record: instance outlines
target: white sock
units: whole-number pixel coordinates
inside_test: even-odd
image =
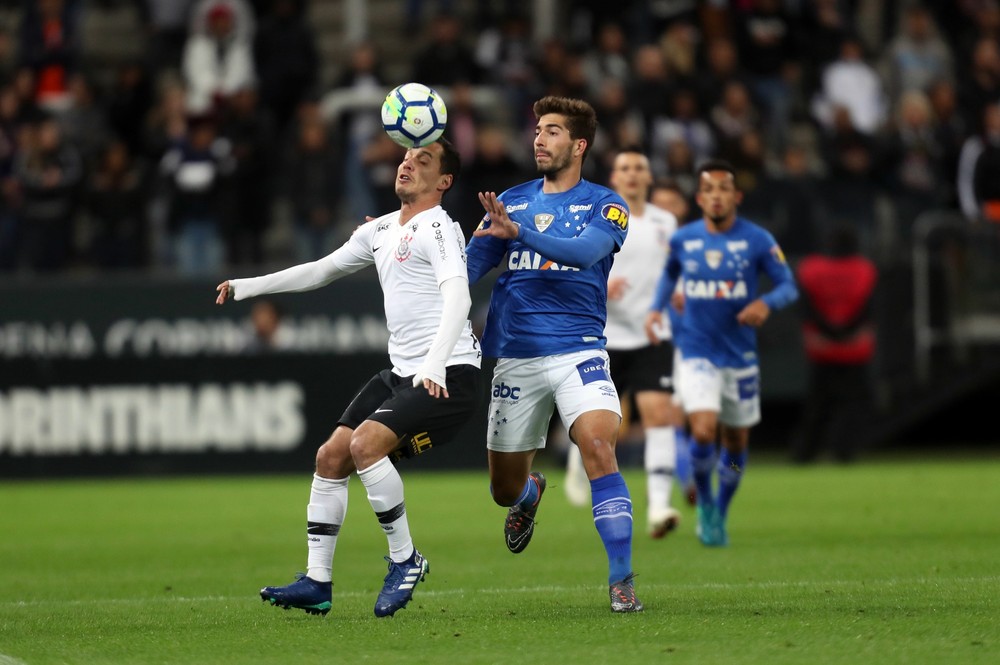
[[[405,510],[403,484],[400,476],[388,458],[383,459],[363,470],[358,470],[358,474],[367,490],[369,501],[387,537],[391,561],[399,563],[406,561],[414,552]]]
[[[670,506],[670,498],[675,467],[676,449],[676,442],[675,431],[673,427],[654,427],[646,429],[645,436],[644,464],[647,475],[647,492],[650,512],[657,510],[663,511]]]
[[[307,577],[320,582],[328,582],[332,580],[332,563],[338,535],[346,514],[348,499],[348,486],[349,478],[339,479],[328,479],[314,474],[311,488],[310,502],[307,508],[307,538],[308,544]]]

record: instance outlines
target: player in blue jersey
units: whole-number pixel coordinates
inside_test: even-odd
[[[683,358],[679,368],[683,404],[695,442],[690,451],[697,494],[698,534],[703,544],[710,546],[728,545],[726,526],[728,508],[746,468],[750,427],[760,421],[759,373],[755,330],[765,322],[772,311],[787,306],[798,297],[794,279],[778,244],[769,232],[736,214],[742,195],[736,187],[734,169],[724,161],[710,161],[699,168],[696,200],[703,213],[703,219],[682,227],[671,237],[669,257],[652,308],[647,317],[647,326],[658,325],[668,304],[681,314]],[[764,296],[758,295],[758,278],[763,272],[775,286]],[[713,495],[712,470],[718,468],[718,496]],[[717,461],[715,445],[717,430],[723,447]],[[679,279],[683,283],[680,291],[675,289]]]
[[[538,505],[545,488],[545,476],[530,469],[537,450],[543,448],[554,407],[575,444],[579,447],[591,486],[594,522],[609,558],[609,590],[612,612],[635,612],[644,609],[634,590],[631,559],[632,505],[627,487],[616,463],[615,446],[621,415],[618,394],[610,376],[605,341],[607,283],[614,255],[622,246],[628,229],[629,211],[625,201],[612,190],[581,179],[581,167],[596,134],[596,114],[588,103],[567,98],[545,97],[533,104],[537,122],[532,149],[541,178],[516,186],[498,196],[492,191],[478,195],[487,213],[467,248],[470,284],[505,260],[504,269],[494,285],[482,345],[484,355],[497,358],[488,425],[487,442],[492,497],[496,503],[509,508],[504,528],[507,546],[514,554],[523,551],[532,537]]]

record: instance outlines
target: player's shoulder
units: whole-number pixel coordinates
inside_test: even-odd
[[[397,222],[399,217],[399,210],[386,214],[360,225],[355,229],[352,235],[353,238],[370,238],[376,235],[384,232],[390,228],[392,224]]]
[[[500,194],[498,198],[502,203],[509,204],[512,199],[536,198],[541,191],[541,187],[542,179],[536,179],[527,181],[511,187]]]
[[[738,217],[739,229],[739,233],[747,237],[773,242],[773,235],[766,229],[762,226],[744,217]]]
[[[679,227],[672,237],[672,241],[680,241],[698,238],[703,238],[706,234],[703,221],[698,220],[690,222]]]
[[[644,216],[657,225],[673,228],[677,228],[678,224],[676,217],[670,212],[651,203],[647,203]]]

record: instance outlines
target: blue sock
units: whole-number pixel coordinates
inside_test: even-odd
[[[702,445],[692,439],[690,451],[692,474],[697,489],[698,502],[703,504],[714,502],[712,488],[712,475],[716,462],[716,453],[714,444]]]
[[[539,489],[537,484],[534,479],[529,476],[526,481],[524,489],[514,505],[520,506],[523,509],[528,509],[532,507],[538,502],[539,496]]]
[[[675,428],[676,442],[675,476],[682,487],[687,486],[691,481],[692,471],[690,451],[691,440],[687,432],[684,428]]]
[[[606,550],[609,562],[609,584],[620,581],[632,572],[631,550],[632,540],[632,505],[627,487],[621,474],[616,472],[590,481],[591,487],[594,522]]]
[[[719,482],[718,508],[722,517],[726,517],[729,505],[741,481],[746,465],[749,453],[745,450],[738,454],[734,454],[724,449],[720,457],[718,466]]]

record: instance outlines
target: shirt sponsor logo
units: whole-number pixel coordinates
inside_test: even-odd
[[[601,209],[601,216],[605,219],[619,226],[623,230],[627,230],[629,215],[628,209],[621,205],[616,203],[608,203]]]
[[[535,215],[534,220],[535,225],[539,232],[544,232],[549,227],[554,220],[554,215],[546,213],[540,213]]]
[[[507,212],[509,213],[524,210],[528,208],[529,204],[528,201],[524,203],[515,205],[509,205],[505,206]]]
[[[529,250],[517,251],[519,250],[510,251],[508,262],[508,270],[554,270],[579,271],[579,268],[568,266],[563,266],[545,258],[536,252]]]
[[[749,248],[747,240],[740,240],[738,241],[729,241],[726,246],[728,251],[732,252],[747,251]]]
[[[576,204],[571,204],[568,209],[570,213],[576,213],[582,211],[587,211],[592,210],[593,204],[582,205]]]
[[[723,255],[721,251],[717,250],[705,250],[705,260],[708,266],[714,270],[718,268],[721,264]]]
[[[776,261],[780,264],[785,264],[786,260],[784,255],[782,251],[778,245],[775,245],[770,248],[770,252]]]
[[[721,300],[735,300],[747,298],[748,294],[747,286],[744,280],[698,280],[686,278],[684,282],[684,293],[687,298],[708,300],[712,299]]]
[[[683,246],[685,251],[690,252],[700,249],[702,249],[704,245],[704,241],[700,239],[690,240],[684,242]]]
[[[434,229],[434,238],[438,248],[440,259],[443,261],[447,259],[447,254],[445,246],[445,242],[440,222],[435,221],[432,225]]]
[[[696,260],[691,259],[684,261],[684,269],[686,273],[697,273],[699,269],[700,265]]]

